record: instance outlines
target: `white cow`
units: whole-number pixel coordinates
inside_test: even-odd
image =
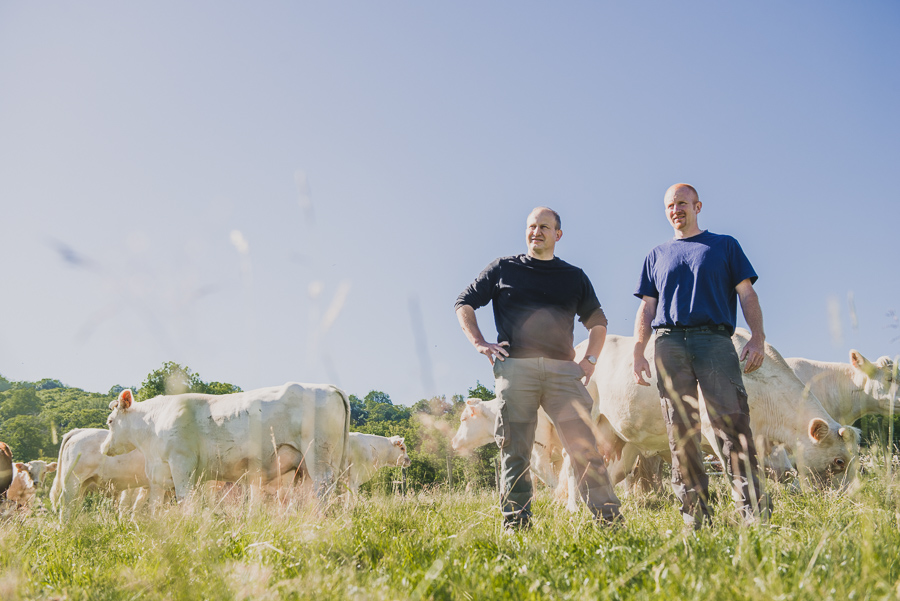
[[[350,407],[346,393],[331,385],[288,383],[282,386],[224,395],[186,394],[156,397],[140,403],[134,402],[132,392],[126,389],[110,405],[112,412],[108,420],[109,434],[100,447],[105,455],[116,456],[138,449],[145,456],[145,468],[150,484],[150,503],[156,505],[166,491],[173,488],[178,501],[183,500],[198,482],[213,480],[237,482],[248,476],[251,485],[261,486],[277,480],[303,463],[319,496],[326,495],[346,468]]]
[[[13,463],[13,474],[11,482],[6,492],[6,498],[10,503],[14,503],[16,508],[23,508],[27,509],[30,505],[36,494],[34,483],[28,470],[28,466],[24,463],[20,462]]]
[[[476,398],[468,398],[460,416],[460,425],[457,432],[451,442],[451,446],[455,451],[466,454],[479,447],[495,442],[494,435],[495,422],[499,407],[499,398],[486,401]],[[551,488],[556,488],[559,482],[559,467],[563,459],[563,447],[552,421],[543,409],[539,409],[531,460],[531,473]]]
[[[896,389],[892,389],[894,365],[890,357],[884,356],[872,363],[856,350],[850,350],[850,363],[821,362],[802,358],[789,358],[785,360],[800,380],[807,384],[826,410],[841,423],[852,424],[865,415],[872,414],[895,415],[900,414],[900,399],[897,399]]]
[[[370,480],[378,469],[391,466],[409,467],[411,461],[407,453],[404,438],[399,436],[388,437],[354,432],[349,432],[348,457],[348,486],[353,495],[357,494],[360,485]]]
[[[145,460],[141,452],[136,450],[114,457],[109,457],[103,454],[100,449],[109,432],[103,429],[86,428],[72,430],[66,433],[61,444],[57,463],[58,467],[50,493],[51,506],[64,518],[73,500],[79,498],[89,490],[107,491],[116,496],[120,496],[120,508],[135,508],[142,498],[139,493],[135,499],[128,498],[133,494],[127,491],[138,492],[147,488],[150,484],[145,472]]]
[[[857,429],[841,425],[832,418],[815,396],[807,391],[778,352],[766,343],[766,360],[761,368],[743,376],[750,411],[751,425],[759,453],[766,455],[780,447],[796,459],[798,470],[804,479],[816,483],[846,484],[855,475],[859,436]],[[655,379],[658,374],[654,368],[650,388],[635,383],[632,372],[634,341],[632,337],[609,335],[587,388],[595,401],[594,415],[602,414],[608,419],[599,421],[600,434],[608,441],[619,438],[622,451],[619,459],[610,463],[609,472],[613,482],[621,481],[631,469],[639,453],[669,455],[668,441]],[[705,414],[705,406],[701,404],[702,432],[709,450],[722,455]],[[739,354],[749,338],[749,332],[739,328],[732,339]],[[652,341],[648,346],[648,362],[654,367]],[[576,348],[578,355],[583,355],[586,342]]]
[[[35,486],[39,487],[43,484],[43,480],[45,475],[56,471],[58,463],[53,461],[49,463],[41,460],[33,460],[25,464],[31,476]]]

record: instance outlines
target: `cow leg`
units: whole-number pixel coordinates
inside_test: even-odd
[[[623,481],[632,470],[639,455],[640,451],[637,446],[631,443],[625,443],[622,447],[621,455],[617,459],[610,461],[607,468],[610,480],[613,485]]]
[[[549,449],[545,446],[535,442],[532,452],[531,461],[531,473],[535,476],[551,489],[555,489],[560,481],[554,472],[552,462],[551,463]]]
[[[81,483],[73,476],[69,475],[62,480],[61,485],[61,490],[55,505],[59,512],[60,519],[64,521],[70,517],[72,512],[72,503],[81,496]]]
[[[284,444],[278,447],[273,463],[268,471],[267,476],[270,481],[279,480],[280,482],[282,476],[289,473],[295,473],[303,460],[303,456],[301,452],[291,445]]]
[[[776,481],[789,483],[794,481],[793,475],[794,467],[786,450],[783,445],[777,445],[764,457],[764,463],[767,473]]]
[[[168,465],[172,481],[174,485],[176,499],[178,503],[183,502],[189,495],[198,478],[196,457],[185,455],[187,454],[172,454],[169,458]]]
[[[165,496],[166,488],[151,483],[148,499],[148,503],[152,513],[158,510]]]
[[[126,512],[132,515],[136,513],[147,503],[149,492],[147,488],[139,487],[141,488],[129,488],[122,491],[119,496],[119,514],[124,516]]]
[[[309,445],[310,450],[303,462],[309,474],[317,497],[321,500],[325,499],[333,490],[336,478],[335,467],[332,461],[334,452],[332,443],[325,441],[313,442]]]

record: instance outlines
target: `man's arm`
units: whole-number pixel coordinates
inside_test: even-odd
[[[510,345],[506,341],[499,343],[488,343],[484,338],[478,326],[474,308],[468,305],[460,305],[456,311],[457,317],[462,329],[466,336],[479,353],[486,355],[493,366],[495,357],[503,362],[509,355],[508,351],[503,347]]]
[[[765,355],[765,335],[763,327],[763,318],[761,308],[757,294],[753,288],[750,279],[745,279],[736,286],[736,290],[739,297],[743,315],[751,331],[751,337],[741,353],[740,360],[746,360],[744,373],[750,373],[762,366]]]
[[[598,325],[593,327],[589,331],[589,335],[588,342],[584,357],[579,363],[579,365],[585,374],[585,384],[590,379],[595,369],[595,365],[591,363],[587,360],[587,356],[592,355],[595,357],[599,357],[603,347],[607,333],[607,326]]]
[[[656,312],[659,299],[644,295],[636,315],[634,333],[635,341],[634,352],[633,375],[637,384],[645,386],[651,385],[642,376],[652,377],[649,363],[644,354],[648,343],[652,335],[651,324]]]

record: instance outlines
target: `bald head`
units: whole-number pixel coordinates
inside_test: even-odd
[[[701,233],[698,223],[697,218],[702,206],[696,189],[689,184],[679,183],[668,188],[664,200],[667,218],[675,231],[676,238],[684,238],[693,236]]]
[[[692,185],[684,183],[678,183],[669,187],[664,198],[676,197],[683,198],[692,203],[699,201],[699,196],[696,190]]]

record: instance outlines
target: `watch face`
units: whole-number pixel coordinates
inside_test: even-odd
[[[597,363],[597,359],[595,356],[591,355],[590,355],[586,357],[586,358],[590,364],[594,365]]]

